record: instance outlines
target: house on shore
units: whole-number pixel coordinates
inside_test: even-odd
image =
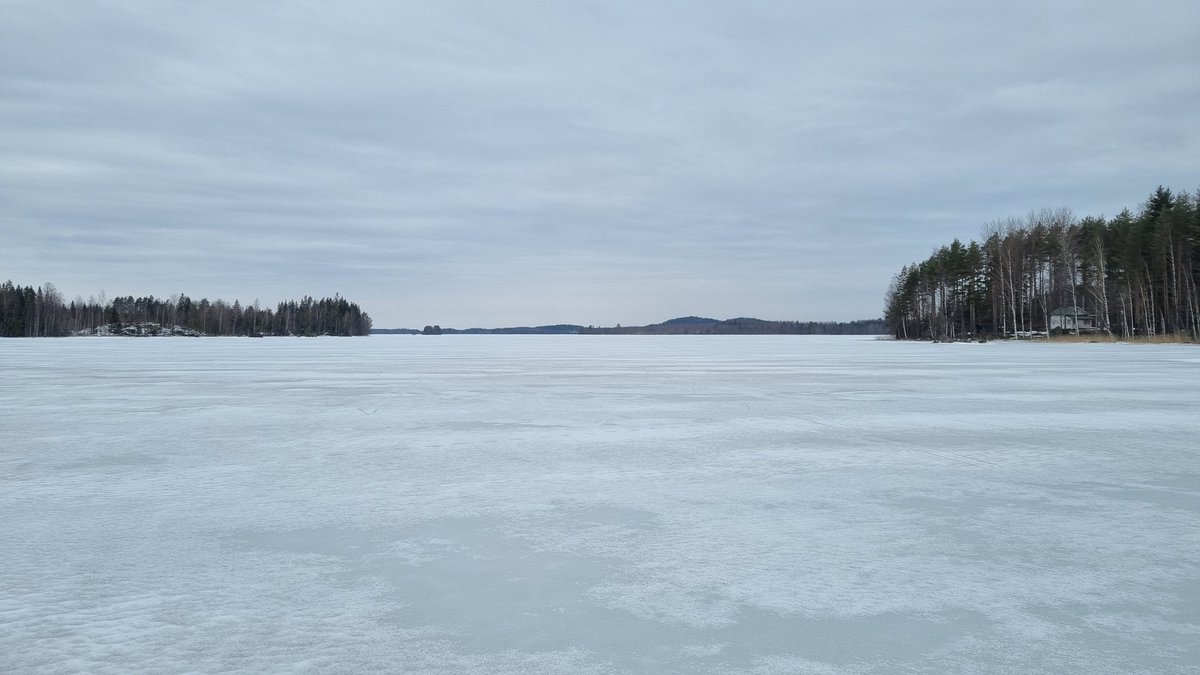
[[[1096,329],[1095,317],[1087,313],[1084,309],[1074,306],[1061,306],[1049,312],[1049,331],[1073,332],[1077,330],[1084,331],[1090,331]]]

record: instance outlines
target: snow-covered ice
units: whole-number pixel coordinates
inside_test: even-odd
[[[1200,631],[1200,348],[1193,346],[902,343],[867,338],[562,336],[377,336],[356,339],[86,338],[0,341],[0,672],[198,672],[847,672],[1199,672]]]

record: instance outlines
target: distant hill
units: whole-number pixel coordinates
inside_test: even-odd
[[[667,320],[658,325],[667,326],[706,325],[715,323],[719,323],[719,320],[708,318],[693,316],[689,316]]]
[[[770,321],[746,317],[723,320],[693,316],[687,316],[668,320],[660,323],[641,326],[595,327],[570,324],[560,324],[532,327],[482,328],[457,329],[451,328],[440,328],[440,334],[581,334],[604,335],[735,335],[768,334],[823,335],[871,335],[887,333],[883,318],[844,322],[828,322]],[[372,334],[421,334],[423,330],[402,328],[398,329],[373,329]]]

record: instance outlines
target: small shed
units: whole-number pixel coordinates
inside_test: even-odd
[[[1095,329],[1095,317],[1087,313],[1084,309],[1074,306],[1062,306],[1050,311],[1048,331],[1058,330],[1063,331],[1086,330]]]

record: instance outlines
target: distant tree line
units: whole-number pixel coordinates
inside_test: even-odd
[[[221,300],[194,300],[183,294],[165,298],[124,296],[106,300],[103,295],[84,301],[81,297],[67,303],[52,283],[47,283],[38,288],[15,286],[11,280],[0,284],[0,337],[54,337],[103,331],[117,333],[130,326],[155,325],[205,335],[298,335],[302,336],[331,335],[352,336],[369,334],[372,320],[359,306],[338,296],[317,300],[307,296],[300,301],[280,302],[275,310],[260,308],[257,301],[244,308],[237,299],[231,304]]]
[[[888,332],[883,319],[856,320],[847,322],[785,321],[764,320],[753,318],[737,318],[725,320],[718,320],[699,317],[684,317],[646,326],[586,327],[578,331],[583,334],[689,335],[752,335],[775,334],[804,335],[861,335],[882,334]]]
[[[558,324],[529,327],[479,328],[458,329],[427,325],[420,330],[410,328],[390,329],[373,329],[373,333],[390,334],[420,334],[431,335],[454,334],[545,334],[666,335],[689,334],[720,335],[755,334],[838,335],[877,335],[887,333],[887,328],[882,318],[839,322],[768,321],[752,318],[741,318],[722,320],[698,317],[683,317],[656,324],[641,326],[629,326],[601,327],[572,324]]]
[[[900,338],[956,339],[978,334],[1024,335],[1051,330],[1054,309],[1067,307],[1086,313],[1094,322],[1094,330],[1124,337],[1187,334],[1200,339],[1200,193],[1176,192],[1160,186],[1134,214],[1127,208],[1111,219],[1092,215],[1079,220],[1067,209],[1041,211],[985,225],[981,241],[964,245],[957,239],[935,251],[927,260],[900,268],[885,295],[885,318],[889,332]]]

